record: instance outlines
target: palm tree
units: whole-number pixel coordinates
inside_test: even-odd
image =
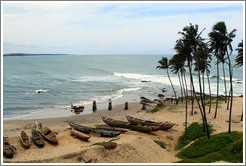
[[[176,93],[173,86],[172,82],[169,75],[169,69],[168,71],[169,66],[169,63],[167,58],[166,57],[162,57],[162,59],[157,62],[160,64],[160,65],[155,68],[160,69],[167,69],[167,74],[172,87],[175,97],[176,100],[177,98],[176,97]]]
[[[191,64],[193,57],[197,63],[198,75],[199,82],[200,94],[202,106],[202,108],[200,108],[201,113],[203,116],[203,120],[206,127],[206,130],[208,138],[210,137],[209,131],[208,130],[208,126],[206,117],[205,106],[203,101],[202,88],[201,89],[200,71],[199,64],[200,56],[198,52],[199,49],[203,49],[204,45],[203,38],[200,37],[202,32],[205,30],[203,29],[199,34],[198,31],[198,25],[193,26],[195,25],[190,24],[190,26],[187,26],[183,28],[183,32],[179,32],[182,36],[183,34],[182,40],[184,44],[185,48],[186,46],[190,52],[189,53],[187,57],[187,59],[190,75],[190,79],[192,83],[193,93],[196,99],[199,106],[200,106],[199,102],[196,95],[194,86],[193,81],[192,73],[191,68],[192,62]]]
[[[227,91],[225,77],[225,71],[224,66],[226,59],[224,56],[226,55],[223,53],[218,55],[219,63],[222,63],[223,71],[224,82],[225,94],[225,103],[227,103]]]
[[[215,113],[214,118],[216,118],[217,114],[218,101],[219,87],[219,55],[222,45],[223,45],[222,40],[223,37],[219,34],[222,33],[223,33],[223,28],[220,26],[223,26],[220,22],[216,24],[215,24],[212,29],[212,30],[213,31],[208,34],[210,38],[211,46],[211,51],[212,51],[214,55],[217,59],[216,66],[217,64],[217,95],[216,102]]]
[[[213,31],[209,33],[209,34],[214,52],[217,58],[217,64],[218,66],[219,59],[218,55],[220,54],[222,56],[226,55],[227,57],[225,58],[229,61],[227,63],[229,67],[230,86],[230,100],[227,101],[230,102],[229,121],[229,126],[228,131],[230,134],[231,130],[231,117],[232,107],[233,95],[232,76],[232,69],[230,57],[229,55],[231,55],[232,51],[233,51],[231,43],[232,43],[233,39],[236,35],[235,36],[236,29],[234,29],[229,33],[228,34],[225,22],[222,21],[217,23],[213,26]],[[218,90],[217,88],[217,94],[216,111],[217,113],[218,94]],[[230,54],[229,52],[230,50]]]
[[[238,48],[236,49],[238,52],[237,56],[235,60],[236,62],[235,67],[238,67],[243,66],[243,39],[242,42],[238,44]],[[242,109],[241,122],[243,119],[243,107]]]
[[[182,73],[184,70],[184,62],[185,62],[179,54],[175,54],[169,61],[170,66],[171,70],[174,74],[178,74],[179,81],[180,85],[181,93],[182,101],[183,103],[183,93],[186,93],[184,92],[185,88],[184,90],[183,85],[181,81],[180,74],[178,73],[181,73],[181,77],[182,77]]]
[[[243,65],[243,41],[242,39],[241,43],[238,44],[238,48],[236,49],[238,52],[237,56],[235,60],[236,64],[235,63],[235,67],[239,67]]]

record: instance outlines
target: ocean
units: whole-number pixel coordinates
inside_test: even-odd
[[[81,114],[87,114],[92,113],[92,103],[94,99],[98,105],[98,109],[103,109],[107,108],[108,99],[111,99],[113,105],[122,104],[126,102],[139,102],[141,95],[154,100],[158,98],[158,94],[164,94],[166,98],[173,96],[173,92],[165,70],[156,69],[159,60],[163,57],[171,58],[173,55],[51,55],[47,56],[27,56],[3,57],[3,119],[29,119],[53,117],[65,117],[75,115],[71,111],[70,107],[71,103],[74,105],[84,105],[86,110]],[[238,68],[233,68],[233,87],[234,95],[238,96],[243,94],[243,67]],[[216,94],[216,85],[217,77],[216,66],[213,61],[210,73],[211,89],[213,94]],[[170,72],[170,76],[177,93],[180,97],[179,80],[177,75]],[[224,94],[224,85],[222,69],[222,65],[220,65],[220,94]],[[229,90],[228,66],[225,64],[227,86]],[[196,89],[198,92],[198,80],[194,71],[194,80]],[[206,92],[208,93],[207,79],[205,79]],[[187,69],[186,77],[189,83],[189,75]],[[161,91],[164,87],[168,91],[164,93]],[[234,64],[235,54],[232,58]],[[40,91],[44,93],[37,93]]]

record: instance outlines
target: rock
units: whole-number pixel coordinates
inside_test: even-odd
[[[161,98],[166,97],[162,94],[158,94],[158,97]]]
[[[117,144],[118,143],[112,142],[106,142],[102,145],[107,149],[112,149],[116,148]]]

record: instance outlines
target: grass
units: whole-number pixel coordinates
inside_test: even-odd
[[[185,136],[185,134],[179,138],[178,143],[175,148],[176,150],[180,150],[181,149],[187,145],[191,142],[199,138],[203,137],[207,135],[206,132],[207,131],[203,131],[203,127],[202,124],[199,124],[195,122],[191,124],[187,129],[187,133]],[[214,130],[213,130],[211,125],[208,125],[208,127],[211,134]]]
[[[225,161],[235,163],[242,163],[243,161],[243,136],[242,132],[235,132],[235,131],[231,133],[222,133],[214,135],[212,135],[209,139],[206,137],[200,138],[200,139],[196,141],[188,147],[184,149],[179,153],[178,152],[177,157],[183,159],[182,162],[199,163],[208,163],[218,161]]]
[[[163,141],[155,140],[153,141],[158,144],[161,148],[166,149],[166,145]]]
[[[150,112],[153,113],[157,112],[161,110],[167,106],[164,104],[162,106],[158,106],[151,110]]]
[[[98,145],[102,146],[106,143],[108,143],[106,142],[99,142],[89,145],[92,146]],[[114,139],[112,139],[108,141],[108,142],[112,142],[120,139],[118,138]]]

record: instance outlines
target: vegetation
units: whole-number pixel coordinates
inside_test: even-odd
[[[166,107],[166,104],[161,105],[163,106],[158,106],[154,108],[150,111],[150,113],[154,113],[159,111]]]
[[[105,144],[106,143],[112,142],[120,139],[119,138],[115,139],[112,139],[107,142],[99,142],[95,143],[89,146],[96,146],[94,145],[104,146]]]
[[[175,148],[176,150],[180,150],[181,149],[187,145],[191,142],[199,138],[206,136],[206,132],[204,132],[203,127],[202,125],[195,122],[191,124],[187,129],[187,134],[185,134],[179,138],[178,143]],[[213,130],[211,125],[209,125],[209,129],[210,135],[213,131],[215,130]]]
[[[233,50],[232,46],[232,42],[236,35],[236,29],[231,30],[233,31],[228,32],[225,22],[221,21],[215,24],[212,28],[212,31],[208,34],[208,38],[201,37],[205,29],[199,30],[199,26],[197,25],[190,24],[182,29],[183,30],[177,33],[182,36],[176,42],[174,49],[177,53],[169,60],[165,57],[158,61],[160,65],[155,68],[162,69],[166,69],[172,87],[176,98],[176,94],[174,88],[170,79],[168,70],[170,67],[171,72],[178,75],[181,92],[181,102],[185,98],[186,106],[185,123],[186,125],[185,130],[187,134],[187,111],[188,107],[187,103],[189,99],[188,94],[188,88],[185,74],[187,68],[189,72],[190,91],[191,109],[191,115],[193,115],[194,100],[195,98],[200,111],[203,122],[203,131],[206,131],[207,136],[209,139],[210,135],[206,114],[207,101],[209,100],[209,114],[211,111],[211,104],[215,97],[211,97],[211,93],[209,76],[211,65],[212,58],[215,57],[216,61],[215,65],[217,66],[217,92],[215,109],[214,116],[215,119],[217,115],[218,102],[223,99],[228,104],[226,109],[230,108],[229,115],[229,121],[228,132],[231,133],[231,118],[233,98],[232,73],[231,55]],[[223,68],[224,84],[224,91],[225,97],[221,98],[219,95],[219,66],[221,63]],[[243,62],[243,42],[238,45],[238,55],[236,59],[236,66],[242,66]],[[224,65],[227,64],[229,68],[230,85],[229,94],[227,96],[227,91],[225,77],[225,70]],[[193,77],[195,71],[198,79],[198,84],[199,90],[196,91],[194,84]],[[205,73],[207,77],[209,91],[209,95],[205,94]],[[154,109],[153,112],[159,111],[158,109]]]
[[[242,163],[243,161],[243,133],[241,132],[234,132],[236,131],[229,133],[222,133],[214,135],[212,135],[209,139],[205,137],[201,138],[200,139],[196,141],[188,147],[184,149],[179,153],[176,155],[180,158],[184,160],[182,162],[204,163],[219,161],[224,161],[236,163],[238,162]]]
[[[161,148],[166,149],[166,145],[163,141],[155,140],[153,141],[158,144]]]

